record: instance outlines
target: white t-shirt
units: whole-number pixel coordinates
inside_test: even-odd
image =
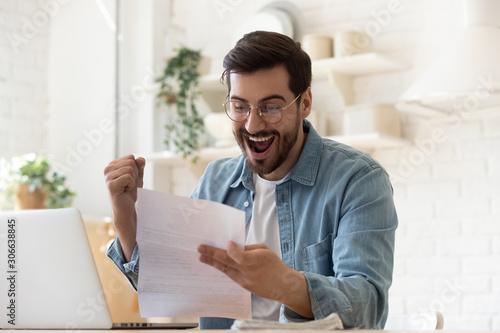
[[[277,217],[275,195],[275,189],[277,181],[268,181],[254,174],[255,193],[252,217],[246,228],[246,245],[264,243],[275,253],[281,258],[278,218]],[[257,319],[262,319],[278,321],[281,303],[274,301],[262,298],[252,294],[252,318]]]

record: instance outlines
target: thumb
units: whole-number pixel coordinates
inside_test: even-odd
[[[237,264],[241,264],[244,255],[244,251],[237,247],[237,245],[232,241],[230,241],[227,248],[227,253],[230,258],[234,260]]]
[[[137,187],[143,188],[144,169],[146,164],[146,160],[144,158],[140,157],[135,160],[135,161],[138,168],[138,172]]]

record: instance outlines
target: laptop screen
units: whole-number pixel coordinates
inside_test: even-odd
[[[77,329],[81,328],[96,329],[112,328],[112,322],[105,295],[102,288],[79,211],[73,207],[62,209],[0,212],[0,268],[6,278],[0,279],[0,303],[4,313],[0,317],[0,327],[6,329]]]

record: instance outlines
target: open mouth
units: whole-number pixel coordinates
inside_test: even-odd
[[[260,137],[247,136],[247,142],[249,149],[255,153],[260,154],[264,153],[269,150],[269,149],[274,141],[274,136]]]

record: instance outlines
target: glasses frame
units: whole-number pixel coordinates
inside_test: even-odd
[[[280,119],[274,122],[270,122],[265,119],[262,115],[262,111],[260,107],[260,105],[254,106],[248,103],[246,103],[250,108],[250,110],[246,113],[246,117],[244,119],[240,120],[236,120],[232,119],[228,112],[227,107],[226,107],[228,103],[232,102],[231,100],[227,100],[224,104],[223,102],[223,107],[225,111],[225,112],[229,119],[235,122],[243,122],[247,120],[250,113],[254,108],[256,108],[258,112],[260,118],[265,122],[269,124],[275,124],[279,122],[283,119],[284,111],[294,103],[301,95],[302,94],[300,94],[295,97],[293,101],[286,106],[284,108],[281,104],[277,103],[270,103],[272,104],[276,104],[280,106],[281,108],[281,114]],[[230,97],[228,95],[227,99]]]

